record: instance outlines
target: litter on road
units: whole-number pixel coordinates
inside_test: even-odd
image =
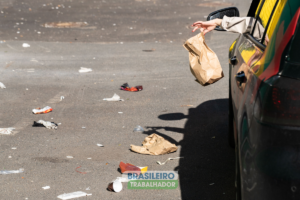
[[[46,186],[41,188],[45,189],[44,190],[50,189],[50,186]]]
[[[117,179],[118,180],[113,181],[115,182],[109,183],[109,184],[107,188],[109,191],[116,192],[116,193],[120,192],[123,188],[123,186],[121,182]]]
[[[121,99],[120,96],[115,93],[112,98],[105,98],[102,100],[107,101],[124,101],[124,99]]]
[[[156,134],[149,135],[151,136],[146,137],[142,144],[143,144],[143,146],[139,146],[131,145],[131,150],[138,153],[142,154],[157,155],[161,155],[174,152],[178,149],[176,145],[171,143],[160,136]]]
[[[140,86],[131,87],[127,84],[129,83],[123,83],[125,84],[121,85],[121,90],[129,91],[134,92],[142,91],[143,90],[143,86],[140,85]]]
[[[74,157],[72,156],[66,156],[66,157],[71,159],[72,158]]]
[[[22,47],[23,46],[25,48],[27,48],[31,46],[27,43],[23,43]]]
[[[0,83],[0,87],[1,89],[5,89],[6,87],[1,81]]]
[[[72,199],[75,198],[87,196],[91,196],[93,194],[88,194],[84,192],[80,191],[76,191],[78,192],[69,193],[65,193],[61,195],[57,196],[57,198],[64,200]]]
[[[34,109],[31,111],[35,114],[43,114],[51,112],[53,109],[51,107],[47,106],[41,109],[42,108],[39,108]]]
[[[9,127],[11,128],[0,128],[0,134],[8,135],[12,134],[12,133],[15,128]]]
[[[101,144],[97,144],[97,146],[102,147],[103,147],[105,146]]]
[[[144,132],[144,129],[140,126],[138,124],[138,126],[134,128],[133,132]]]
[[[44,126],[48,129],[53,129],[57,130],[58,126],[56,123],[48,121],[40,120],[38,121],[34,121],[34,122],[33,126],[37,127]]]
[[[21,168],[18,170],[4,170],[0,171],[0,174],[4,175],[9,174],[13,174],[22,173],[25,171],[23,170],[25,169]]]
[[[143,173],[147,172],[148,168],[147,166],[145,167],[141,167],[133,165],[134,164],[120,162],[119,166],[121,171],[121,173],[132,172],[139,172]]]
[[[93,70],[91,68],[87,68],[81,67],[79,71],[81,73],[91,72]]]
[[[162,163],[159,161],[156,162],[160,165],[163,165],[167,163],[168,161],[182,158],[184,157],[177,157],[175,158],[169,158],[164,162]]]
[[[64,96],[61,96],[60,100],[61,102],[64,98]]]

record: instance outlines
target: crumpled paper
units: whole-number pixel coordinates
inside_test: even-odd
[[[1,89],[5,89],[6,87],[1,81],[0,83],[0,87]]]
[[[149,135],[151,136],[146,137],[142,144],[143,144],[143,146],[139,146],[131,145],[131,150],[138,153],[142,154],[157,155],[162,155],[177,151],[177,146],[164,139],[164,138],[156,134]]]
[[[15,128],[11,127],[9,128],[0,128],[0,134],[3,134],[8,135],[12,134],[12,133]]]
[[[34,126],[37,126],[37,124],[40,124],[44,126],[48,129],[55,129],[56,130],[58,126],[58,125],[54,123],[49,121],[39,120],[40,121],[35,121],[34,124]]]
[[[124,99],[121,99],[120,96],[115,93],[112,98],[105,98],[102,100],[107,101],[124,101]]]

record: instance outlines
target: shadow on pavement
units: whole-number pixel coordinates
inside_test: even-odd
[[[187,116],[182,113],[172,113],[160,115],[158,119],[165,120],[179,120],[187,118],[187,121],[184,128],[172,127],[147,127],[151,129],[143,133],[151,135],[150,134],[155,133],[162,136],[170,142],[181,146],[180,157],[185,157],[179,161],[179,165],[174,170],[179,170],[180,188],[181,186],[182,199],[200,199],[215,200],[226,199],[230,200],[235,199],[234,177],[235,175],[235,163],[234,150],[229,147],[227,138],[228,128],[228,99],[218,99],[204,102],[195,108],[190,108]],[[158,129],[164,129],[167,131],[180,133],[184,134],[183,140],[178,142],[166,135],[159,132]]]

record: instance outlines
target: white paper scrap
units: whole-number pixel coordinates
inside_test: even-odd
[[[45,190],[48,189],[50,189],[50,186],[41,187]]]
[[[124,101],[124,99],[120,99],[120,96],[115,93],[112,98],[105,98],[102,100],[107,101]]]
[[[66,156],[66,157],[71,159],[72,158],[74,157],[72,156]]]
[[[0,128],[0,134],[8,135],[12,134],[12,131],[16,128],[9,127],[11,128]]]
[[[87,68],[81,67],[79,71],[81,73],[91,72],[93,70],[91,68]]]
[[[101,144],[97,144],[97,146],[102,147],[103,147],[105,146]]]
[[[23,46],[25,48],[27,48],[31,46],[27,43],[23,43],[22,47]]]
[[[1,81],[0,83],[0,87],[1,89],[5,89],[6,87]]]
[[[87,196],[91,196],[93,194],[88,194],[84,192],[80,191],[76,191],[78,192],[68,193],[67,193],[57,196],[57,198],[64,200],[72,199],[75,198]]]

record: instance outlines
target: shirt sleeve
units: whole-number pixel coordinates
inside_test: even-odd
[[[222,19],[221,27],[225,30],[231,32],[243,34],[244,33],[248,33],[252,32],[254,26],[255,18],[249,17],[230,17],[224,16],[223,21]],[[258,21],[254,30],[254,32],[253,37],[260,41],[261,41],[265,29],[264,28]]]

